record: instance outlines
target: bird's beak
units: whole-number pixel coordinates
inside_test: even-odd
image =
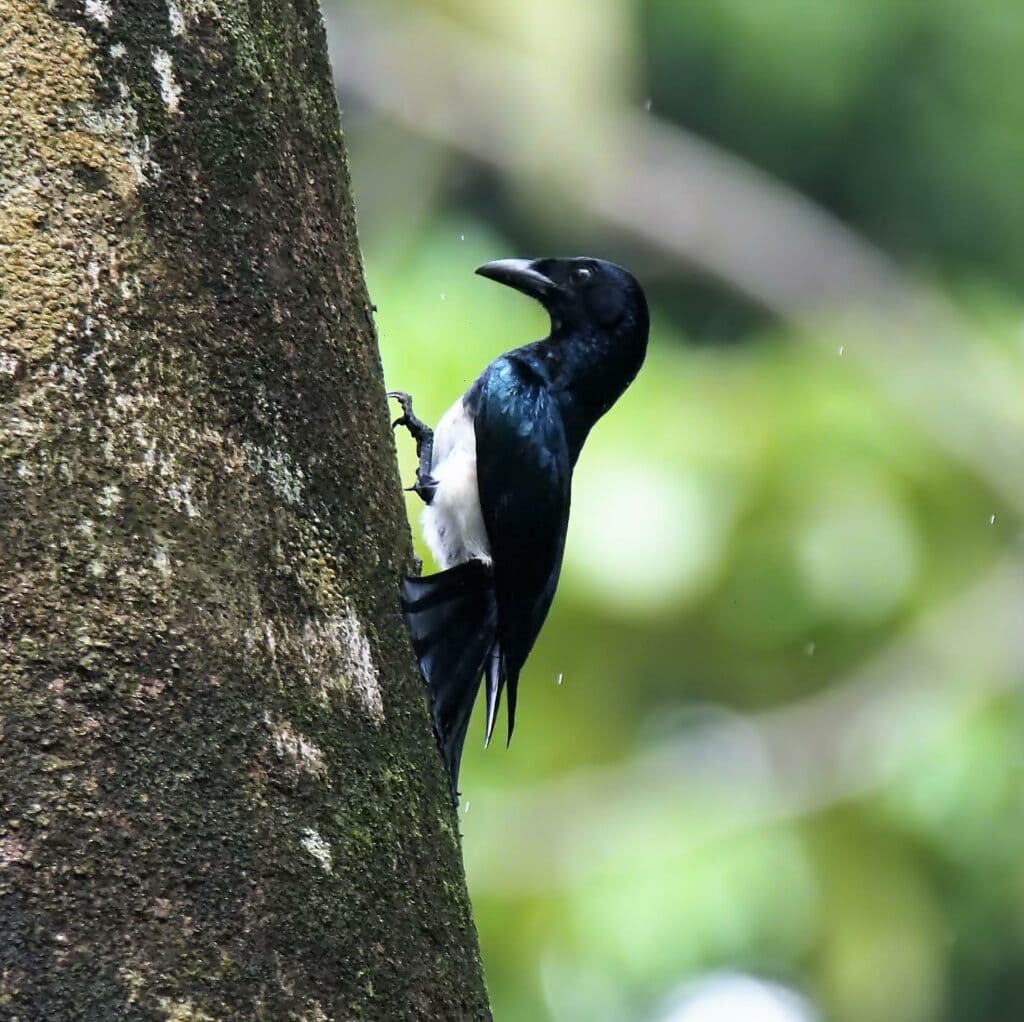
[[[513,288],[542,302],[558,290],[557,284],[548,277],[536,269],[533,261],[521,259],[505,259],[487,263],[477,268],[475,273]]]

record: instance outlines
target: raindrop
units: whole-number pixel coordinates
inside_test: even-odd
[[[440,299],[443,303],[446,299],[446,295],[443,291],[440,295]]]
[[[994,525],[996,521],[996,514],[992,514],[990,517],[989,522],[990,525]]]
[[[464,814],[468,814],[468,813],[470,809],[470,802],[467,800],[466,804],[465,802]]]
[[[805,654],[809,657],[814,656],[816,649],[816,643],[813,641],[806,643],[805,650]]]
[[[465,235],[464,233],[460,233],[459,238],[460,242],[464,242],[465,240]]]
[[[650,112],[652,109],[653,103],[652,98],[648,97],[644,103],[644,107],[645,111]]]
[[[562,684],[563,680],[563,673],[560,672],[557,677],[556,682],[556,684],[560,686]]]
[[[841,358],[844,354],[845,350],[845,345],[841,345],[838,350],[838,354]]]

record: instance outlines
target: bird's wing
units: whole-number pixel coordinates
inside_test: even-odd
[[[487,740],[491,735],[503,685],[508,684],[509,740],[513,731],[518,675],[537,637],[554,596],[561,565],[569,511],[571,467],[562,417],[542,378],[527,362],[506,355],[488,367],[474,390],[477,473],[481,511],[491,551],[498,610],[499,650],[487,673]]]

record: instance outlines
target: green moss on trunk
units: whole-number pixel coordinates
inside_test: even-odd
[[[0,0],[0,792],[0,1016],[25,1019],[296,1019],[487,1018],[488,1011],[451,808],[397,606],[397,580],[412,559],[318,8],[305,0],[89,0],[83,4]]]

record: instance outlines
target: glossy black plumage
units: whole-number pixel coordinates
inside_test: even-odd
[[[436,435],[413,415],[409,396],[395,393],[404,411],[395,424],[405,425],[415,437],[420,461],[415,488],[428,505],[438,558],[448,569],[436,575],[406,581],[403,588],[403,610],[433,703],[435,731],[451,777],[453,798],[469,715],[483,674],[487,676],[487,740],[491,737],[503,688],[508,690],[508,737],[513,731],[519,676],[550,608],[559,577],[568,523],[572,471],[589,431],[633,380],[645,356],[648,328],[646,300],[636,280],[620,266],[594,259],[503,260],[480,267],[476,272],[513,287],[541,302],[552,317],[550,336],[502,355],[488,366],[442,420]],[[478,535],[475,500],[485,536]],[[472,428],[472,444],[464,433]]]
[[[498,610],[497,631],[501,668],[494,693],[489,686],[486,735],[489,741],[503,685],[508,685],[508,740],[512,736],[519,674],[539,632],[552,601],[559,576],[569,514],[571,466],[562,416],[546,380],[526,356],[513,352],[491,364],[468,395],[468,404],[475,412],[478,481],[481,512],[491,546],[493,582]]]

